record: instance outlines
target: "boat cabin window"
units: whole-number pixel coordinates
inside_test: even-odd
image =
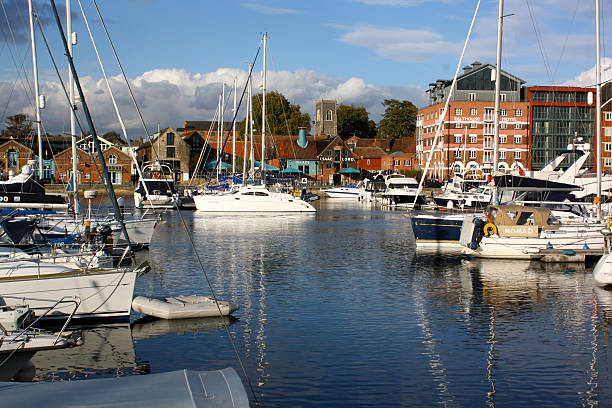
[[[257,191],[253,194],[256,196],[267,196],[269,195],[265,192]]]

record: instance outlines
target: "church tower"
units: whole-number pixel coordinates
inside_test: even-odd
[[[315,101],[315,116],[314,133],[315,137],[319,137],[324,136],[328,138],[333,138],[337,136],[337,118],[336,114],[337,110],[337,105],[335,100],[322,100],[324,99]]]

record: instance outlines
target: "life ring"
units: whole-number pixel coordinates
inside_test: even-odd
[[[159,179],[160,177],[160,172],[156,171],[154,172],[153,173],[153,178],[155,179]]]
[[[484,225],[483,230],[485,236],[496,235],[498,234],[498,231],[496,225],[492,223],[488,223]]]

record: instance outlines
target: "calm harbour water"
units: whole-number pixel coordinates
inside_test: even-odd
[[[608,344],[612,320],[612,293],[595,287],[590,270],[582,265],[547,265],[525,262],[473,260],[416,253],[409,220],[401,211],[387,211],[352,201],[320,200],[317,214],[299,215],[210,216],[187,211],[182,213],[195,241],[200,258],[218,297],[241,306],[228,326],[261,407],[343,407],[454,406],[459,407],[612,406],[612,382],[609,375]],[[38,379],[44,381],[153,373],[180,369],[209,370],[233,366],[240,374],[249,393],[247,379],[243,376],[224,327],[214,318],[177,321],[144,321],[136,314],[132,322],[84,329],[85,345],[65,351],[38,353],[34,358]],[[139,255],[150,258],[153,270],[138,280],[135,295],[210,294],[206,282],[178,215],[169,213],[157,232],[149,251]]]

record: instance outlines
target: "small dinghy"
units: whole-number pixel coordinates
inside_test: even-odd
[[[159,298],[152,298],[141,296],[135,297],[132,302],[132,309],[136,312],[163,319],[180,319],[202,317],[218,317],[221,311],[221,316],[227,316],[239,309],[237,306],[225,301],[215,301],[211,298],[204,296],[193,295],[189,296],[180,295],[175,297]]]

